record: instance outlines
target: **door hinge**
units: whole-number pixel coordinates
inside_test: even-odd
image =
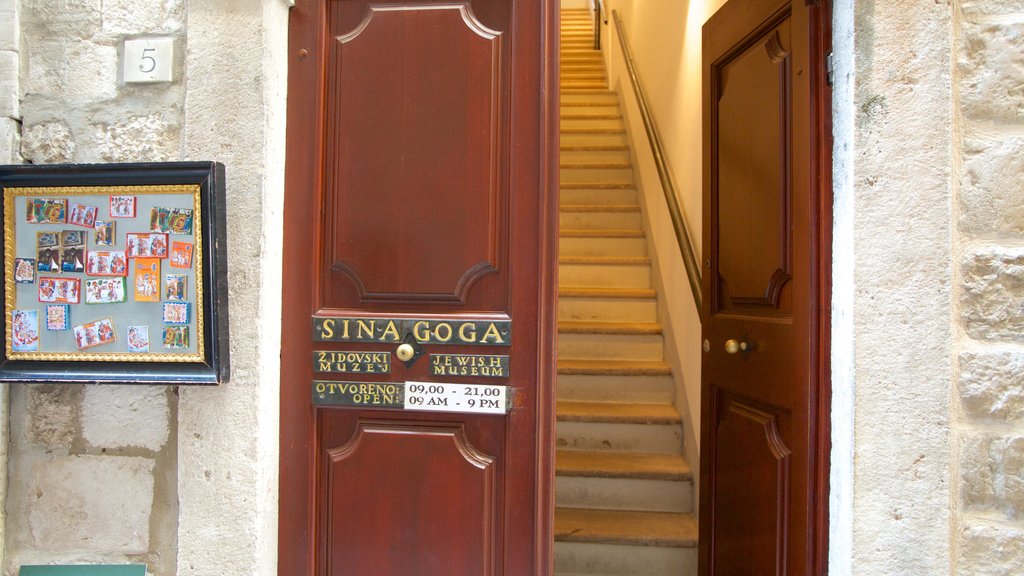
[[[834,53],[830,51],[826,57],[826,62],[827,82],[829,87],[834,87],[834,75],[835,71],[834,60]]]

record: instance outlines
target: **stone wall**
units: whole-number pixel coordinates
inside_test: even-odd
[[[959,344],[957,394],[954,412],[959,432],[954,450],[958,457],[958,473],[954,478],[955,496],[960,508],[956,530],[956,573],[974,576],[1024,573],[1024,50],[1024,3],[1019,0],[964,1],[957,6],[955,28],[957,36],[954,72],[957,80],[955,117],[959,125],[953,151],[958,174],[954,182],[959,198],[959,325],[962,331]]]
[[[153,576],[274,573],[276,558],[278,364],[280,308],[280,216],[283,202],[284,126],[288,2],[275,0],[0,0],[0,159],[38,163],[215,160],[226,164],[232,377],[229,384],[199,389],[160,386],[58,385],[14,386],[11,393],[9,466],[4,574],[12,576],[26,563],[145,563]],[[170,83],[124,85],[119,73],[123,40],[148,34],[175,38],[174,80]],[[0,420],[0,441],[4,440],[5,423]]]

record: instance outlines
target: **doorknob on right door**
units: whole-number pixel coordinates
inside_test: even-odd
[[[725,342],[725,349],[728,354],[735,354],[740,352],[747,353],[751,348],[750,344],[744,339],[740,340],[730,339]]]

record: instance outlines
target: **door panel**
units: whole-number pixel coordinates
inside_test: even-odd
[[[555,57],[556,3],[501,0],[437,1],[297,0],[291,19],[281,407],[280,574],[313,576],[500,575],[549,574],[552,524],[554,349],[557,229],[557,68],[545,62]],[[508,386],[512,398],[506,414],[461,413],[439,402],[430,413],[403,409],[408,382]]]
[[[375,304],[393,308],[392,302],[441,302],[466,304],[470,288],[484,277],[506,269],[503,231],[507,229],[508,180],[501,177],[508,169],[501,136],[506,133],[509,111],[503,88],[510,80],[502,33],[480,23],[469,4],[367,5],[364,18],[354,27],[335,15],[339,2],[329,4],[330,38],[328,67],[333,76],[327,92],[326,123],[328,127],[325,211],[327,247],[323,284],[325,308]],[[502,310],[506,302],[501,277],[490,278],[472,303]],[[508,5],[503,18],[494,23],[507,30]]]
[[[819,111],[827,102],[821,34],[827,12],[816,2],[777,0],[730,0],[704,25],[704,206],[705,302],[702,317],[705,346],[702,369],[700,572],[705,575],[807,575],[821,573],[825,555],[817,532],[826,529],[821,513],[826,497],[827,446],[820,443],[822,420],[820,399],[827,384],[820,363],[820,335],[827,318],[822,313],[825,289],[820,271],[829,252],[819,219],[828,195],[821,147],[827,142]]]

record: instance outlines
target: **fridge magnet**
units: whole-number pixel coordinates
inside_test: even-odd
[[[188,326],[168,326],[163,328],[162,337],[163,343],[163,347],[169,349],[183,349],[189,347],[189,330]]]
[[[67,199],[29,198],[26,203],[26,219],[28,223],[43,224],[62,224],[66,223]]]
[[[61,265],[60,270],[63,272],[82,272],[84,269],[85,247],[85,235],[82,231],[68,230],[61,232]]]
[[[68,329],[70,325],[70,306],[66,304],[50,304],[45,307],[46,327],[47,331],[63,331]]]
[[[38,284],[38,298],[39,302],[48,303],[55,303],[78,304],[80,300],[80,279],[74,278],[40,277]]]
[[[101,304],[120,303],[125,301],[125,278],[120,277],[116,278],[85,279],[85,304]]]
[[[35,279],[36,259],[16,258],[15,261],[14,274],[16,283],[34,283]]]
[[[108,317],[85,324],[74,327],[73,331],[74,333],[76,344],[79,349],[86,349],[105,344],[108,344],[116,341],[116,336],[112,319]]]
[[[126,250],[128,258],[145,257],[167,258],[168,250],[168,241],[167,234],[163,233],[126,233]]]
[[[68,223],[88,228],[94,228],[95,223],[98,213],[98,207],[75,203],[71,203],[68,214]]]
[[[38,271],[43,272],[60,272],[60,241],[58,233],[54,232],[37,232],[36,236],[37,254],[37,261]]]
[[[187,275],[169,274],[165,276],[165,284],[166,288],[165,295],[165,299],[171,301],[183,301],[187,300]]]
[[[109,197],[110,215],[113,218],[135,218],[136,214],[136,197],[127,195],[113,195]]]
[[[160,301],[159,284],[160,260],[156,258],[136,258],[134,261],[134,271],[135,275],[134,290],[134,300],[140,302],[156,302]]]
[[[137,353],[150,351],[149,334],[148,326],[129,326],[127,329],[127,347],[129,352]]]
[[[190,315],[190,303],[166,302],[163,305],[163,322],[167,324],[188,324]]]
[[[165,208],[152,208],[150,216],[150,230],[154,232],[165,232],[178,235],[191,235],[193,226],[193,211],[190,209],[185,209],[175,208],[171,209]]]
[[[170,266],[176,268],[191,268],[193,251],[194,247],[192,243],[179,241],[173,241],[171,245],[170,262]]]
[[[37,310],[12,310],[12,348],[14,351],[33,352],[39,350],[38,318],[38,314]]]
[[[127,259],[124,251],[89,251],[86,270],[88,275],[97,276],[127,276]]]
[[[99,246],[115,246],[115,222],[110,220],[105,220],[103,221],[97,220],[95,224],[95,244]]]

